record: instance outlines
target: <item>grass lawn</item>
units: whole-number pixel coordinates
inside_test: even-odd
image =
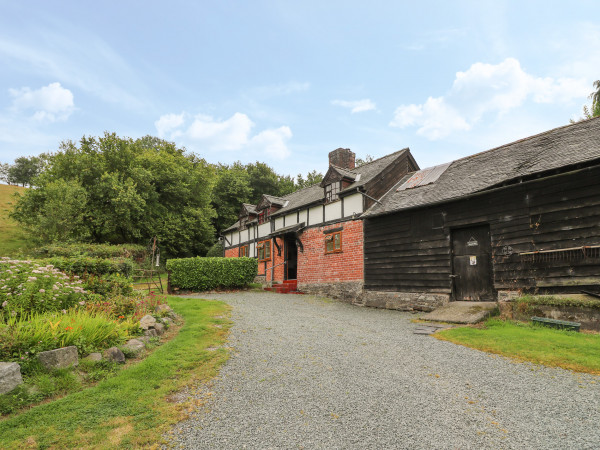
[[[26,189],[18,186],[6,185],[0,184],[0,256],[6,256],[11,255],[28,246],[28,242],[24,234],[17,223],[8,218],[8,214],[12,207],[13,200],[12,195],[16,192],[22,192]]]
[[[537,325],[494,319],[489,319],[482,328],[470,327],[462,327],[445,330],[434,334],[436,338],[484,351],[509,357],[524,361],[528,361],[554,367],[559,367],[580,372],[600,374],[600,335],[594,334],[587,334],[553,329]]]
[[[168,396],[186,385],[209,379],[215,375],[219,366],[228,358],[228,352],[223,349],[212,351],[206,349],[217,347],[225,342],[229,321],[221,317],[228,315],[229,307],[221,302],[169,297],[168,302],[176,312],[184,317],[185,323],[175,338],[159,347],[149,356],[139,363],[121,371],[115,376],[101,382],[94,387],[72,394],[50,403],[43,404],[0,422],[0,448],[48,447],[57,448],[83,448],[144,447],[159,443],[163,434],[184,415],[184,405],[167,401]]]

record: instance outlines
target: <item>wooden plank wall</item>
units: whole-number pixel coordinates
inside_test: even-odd
[[[582,288],[600,284],[600,258],[574,258],[540,262],[526,262],[519,253],[543,250],[554,250],[589,245],[600,245],[600,168],[596,167],[568,174],[517,185],[500,191],[442,205],[377,217],[365,220],[365,289],[386,291],[451,293],[451,229],[480,224],[489,224],[491,234],[494,289],[520,289],[544,292],[562,291],[575,292]]]

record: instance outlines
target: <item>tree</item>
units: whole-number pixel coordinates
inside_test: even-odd
[[[0,181],[3,181],[8,183],[8,171],[9,167],[10,167],[8,163],[0,163]]]
[[[31,186],[36,177],[40,174],[43,166],[43,159],[40,157],[33,156],[29,157],[20,157],[16,159],[13,165],[9,165],[7,171],[7,175],[6,177],[9,184],[21,184],[24,188],[25,184]]]
[[[215,214],[210,202],[214,178],[214,168],[203,160],[178,148],[174,144],[157,138],[147,137],[135,140],[106,133],[101,138],[83,137],[78,145],[70,141],[63,142],[57,152],[47,156],[47,166],[35,181],[37,189],[26,190],[19,198],[12,216],[41,241],[69,240],[102,243],[146,243],[152,236],[157,236],[165,251],[172,256],[203,255],[214,242],[214,229],[211,221]],[[61,189],[65,191],[65,207],[62,220],[59,206]],[[56,221],[56,227],[49,226]]]
[[[250,183],[250,177],[246,168],[239,162],[230,165],[219,165],[217,169],[217,180],[214,188],[213,197],[213,205],[217,213],[214,223],[217,233],[219,234],[225,229],[232,225],[238,220],[238,216],[242,203],[250,203],[253,193]]]
[[[278,175],[271,167],[266,164],[257,161],[255,164],[247,164],[245,167],[249,177],[249,182],[251,189],[251,194],[249,200],[250,203],[257,204],[263,194],[267,194],[275,196],[282,196],[290,193],[295,190],[293,179],[289,176]]]
[[[367,154],[364,159],[360,158],[357,158],[356,161],[355,166],[358,167],[365,164],[372,162],[374,159],[372,155]]]
[[[323,179],[323,174],[314,170],[311,172],[307,172],[306,179],[299,173],[296,178],[296,185],[297,189],[308,187],[315,184],[320,183]]]
[[[593,85],[596,90],[594,91],[588,96],[592,101],[591,108],[586,105],[583,106],[583,117],[576,121],[571,119],[570,122],[573,123],[589,119],[596,117],[600,117],[600,80],[596,80]]]

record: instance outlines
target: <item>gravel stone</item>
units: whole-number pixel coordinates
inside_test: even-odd
[[[317,448],[321,449],[440,448],[597,448],[600,441],[600,377],[518,362],[414,333],[414,329],[424,326],[410,322],[416,316],[404,312],[359,307],[309,296],[241,292],[230,294],[213,294],[200,297],[222,300],[233,306],[230,345],[235,349],[217,377],[197,395],[205,402],[188,419],[174,427],[167,447],[212,449],[245,448]]]

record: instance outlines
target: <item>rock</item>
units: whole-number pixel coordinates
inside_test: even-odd
[[[125,363],[125,357],[122,351],[116,347],[112,347],[106,350],[105,350],[103,354],[104,358],[110,361],[120,363]]]
[[[4,394],[13,390],[19,385],[23,383],[20,370],[20,364],[13,362],[0,362],[0,394]]]
[[[41,352],[38,354],[38,358],[42,365],[48,370],[60,369],[78,365],[78,354],[76,346],[68,346],[70,347],[61,348],[53,350]]]
[[[156,322],[156,319],[152,316],[150,315],[146,315],[140,319],[140,327],[144,330],[148,330],[148,329],[153,327]]]
[[[145,336],[150,337],[157,337],[158,335],[157,331],[153,328],[146,330],[144,333]]]
[[[84,360],[88,361],[97,362],[101,361],[102,359],[102,354],[98,352],[94,352],[85,357]]]
[[[156,323],[154,326],[154,330],[156,331],[158,335],[160,335],[164,334],[165,328],[165,326],[161,323]]]
[[[144,349],[145,348],[145,344],[141,340],[135,339],[131,339],[122,347],[130,351],[136,355],[136,356],[140,354]]]
[[[145,343],[148,343],[150,340],[150,336],[139,336],[141,337],[137,337],[136,339]]]
[[[169,326],[171,324],[172,320],[166,317],[159,319],[159,322],[163,323],[165,326]]]
[[[167,313],[167,316],[173,320],[175,320],[175,321],[179,319],[179,315],[174,312],[175,311],[171,311]]]
[[[160,314],[166,314],[172,311],[172,308],[167,304],[162,304],[155,307],[155,313]]]

